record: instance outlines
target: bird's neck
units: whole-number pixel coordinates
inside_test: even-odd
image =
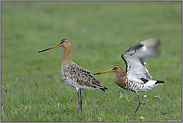
[[[124,71],[119,71],[118,74],[117,72],[115,77],[116,79],[122,77],[121,75],[123,75]]]
[[[70,60],[71,47],[64,47],[63,53],[62,56],[62,64],[66,64],[65,65],[69,63],[71,59]]]
[[[115,80],[116,84],[120,86],[122,81],[123,81],[124,78],[126,74],[123,69],[121,69],[116,72],[114,73],[116,73]]]

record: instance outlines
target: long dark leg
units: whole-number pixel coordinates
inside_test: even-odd
[[[81,92],[81,88],[80,90],[80,98],[79,103],[80,101],[80,108],[82,112],[82,99]]]
[[[80,98],[79,91],[77,91],[78,97],[78,115],[79,113],[79,102]]]
[[[81,90],[80,88],[77,92],[78,96],[78,115],[79,113],[79,108],[80,108],[82,112],[82,99],[81,94]]]
[[[137,91],[134,92],[138,95],[137,96],[139,101],[139,103],[135,111],[134,112],[135,114],[138,109],[139,109],[141,102],[140,98]]]

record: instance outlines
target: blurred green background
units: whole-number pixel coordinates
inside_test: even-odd
[[[73,122],[139,122],[141,116],[146,117],[141,121],[148,122],[182,122],[182,57],[181,53],[182,39],[182,1],[173,2],[169,1],[158,2],[138,2],[132,1],[126,2],[122,1],[118,2],[63,2],[59,1],[51,2],[42,2],[34,1],[24,2],[2,1],[1,4],[1,121],[27,121],[38,122],[42,121]],[[76,90],[70,86],[62,79],[61,72],[61,62],[62,48],[57,48],[40,54],[36,53],[41,50],[57,44],[62,38],[67,38],[71,41],[72,47],[71,58],[74,62],[88,70],[93,74],[105,70],[112,68],[115,64],[121,64],[125,69],[125,65],[120,56],[130,47],[139,43],[139,42],[154,37],[161,38],[161,43],[157,56],[146,59],[146,65],[153,79],[164,80],[167,82],[146,92],[139,92],[142,104],[136,114],[133,113],[139,103],[137,97],[133,92],[127,91],[117,86],[114,81],[115,74],[111,73],[95,76],[105,87],[108,87],[108,92],[104,93],[100,91],[82,91],[83,105],[83,111],[79,116],[77,112],[77,105],[78,99]]]

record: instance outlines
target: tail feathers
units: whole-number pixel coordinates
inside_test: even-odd
[[[167,81],[161,81],[157,80],[155,84],[167,83],[165,82]]]
[[[107,89],[109,89],[101,85],[99,87],[97,86],[91,86],[98,89],[99,90],[106,92]]]
[[[144,85],[149,86],[157,86],[166,82],[166,81],[153,80],[151,80],[147,81]]]
[[[102,91],[106,92],[107,88],[105,87],[99,89],[103,90]]]

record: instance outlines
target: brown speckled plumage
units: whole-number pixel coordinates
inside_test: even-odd
[[[95,79],[89,71],[81,67],[75,63],[70,59],[71,49],[71,42],[66,38],[65,38],[61,40],[59,44],[56,45],[46,49],[38,52],[39,53],[44,51],[49,50],[53,48],[58,47],[60,46],[64,48],[61,62],[62,76],[65,81],[66,82],[70,85],[76,88],[78,95],[79,100],[78,103],[78,114],[79,112],[79,108],[80,108],[82,112],[82,104],[81,89],[88,90],[101,90],[105,92],[106,92],[107,88],[101,85],[99,81]]]
[[[83,68],[72,62],[72,64],[70,64],[66,67],[64,68],[62,74],[63,72],[63,77],[66,82],[69,79],[74,81],[75,82],[75,86],[74,83],[67,82],[69,83],[67,84],[70,84],[75,87],[79,89],[92,90],[97,89],[95,90],[100,90],[105,91],[106,89],[105,87],[101,85],[99,81],[95,79],[91,73],[87,70]]]

